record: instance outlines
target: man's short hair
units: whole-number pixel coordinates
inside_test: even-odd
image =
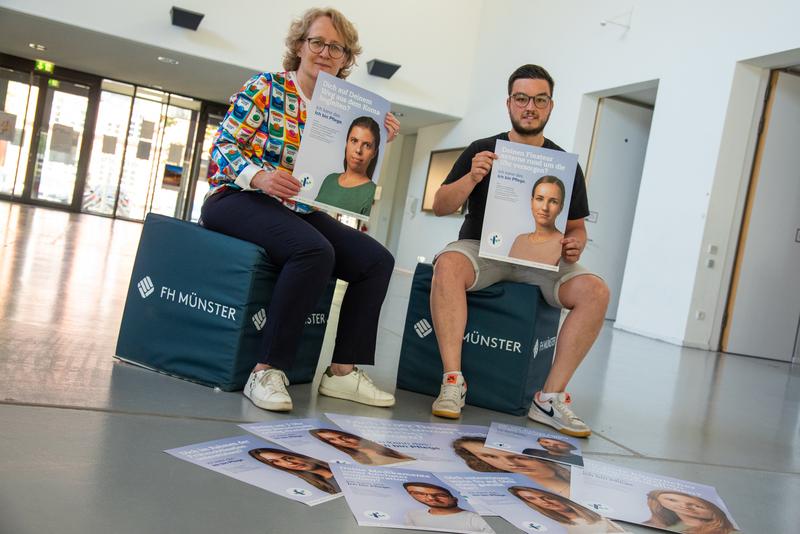
[[[407,482],[402,485],[407,491],[410,486],[422,487],[430,489],[439,490],[445,491],[452,496],[454,495],[448,489],[441,486],[423,482]]]
[[[508,83],[508,95],[510,96],[514,82],[519,79],[541,79],[547,81],[550,89],[550,96],[553,97],[554,82],[551,76],[543,67],[532,64],[527,64],[521,66],[514,71],[509,78]]]

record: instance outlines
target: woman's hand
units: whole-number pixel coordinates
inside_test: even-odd
[[[251,186],[264,192],[282,199],[286,199],[295,196],[300,192],[301,188],[300,182],[287,171],[280,169],[272,171],[261,170],[251,179]]]
[[[384,125],[388,132],[388,137],[387,142],[392,142],[399,134],[400,127],[400,123],[393,113],[389,112],[386,116],[384,123]]]

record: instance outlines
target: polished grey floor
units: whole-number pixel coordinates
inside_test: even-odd
[[[296,408],[290,416],[261,412],[238,393],[224,393],[121,363],[112,357],[141,224],[0,202],[0,482],[0,533],[256,532],[261,533],[367,532],[379,530],[358,526],[342,499],[309,508],[170,457],[162,450],[238,434],[237,423],[320,414],[326,411],[431,422],[429,397],[398,391],[395,409],[373,408],[317,396],[313,384],[291,387]],[[594,427],[595,434],[584,443],[587,457],[716,486],[741,528],[748,533],[800,533],[800,369],[781,363],[687,349],[613,330],[608,324],[571,384],[576,411]],[[393,389],[410,279],[407,274],[395,273],[382,315],[377,366],[370,373],[382,387]],[[468,407],[461,422],[481,425],[496,421],[536,426],[523,418]],[[497,517],[488,520],[499,533],[520,532]],[[332,351],[329,330],[320,365],[326,365]],[[633,532],[656,532],[643,527],[630,527]]]

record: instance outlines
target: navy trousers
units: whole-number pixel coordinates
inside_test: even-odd
[[[342,224],[323,212],[317,211],[307,214],[299,214],[288,209],[275,199],[262,193],[228,188],[209,197],[202,207],[202,221],[206,228],[257,244],[265,249],[271,262],[281,268],[270,305],[263,336],[261,361],[279,369],[291,369],[305,321],[315,306],[332,275],[349,283],[342,302],[333,358],[333,363],[373,365],[374,360],[378,320],[394,265],[394,259],[386,248],[366,234]]]

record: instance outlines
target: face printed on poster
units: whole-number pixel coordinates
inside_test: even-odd
[[[333,469],[336,478],[342,488],[346,500],[359,525],[464,533],[493,533],[493,530],[458,491],[429,472],[392,468],[373,469],[360,466],[336,464]]]
[[[308,108],[308,116],[293,173],[300,182],[302,189],[295,199],[301,202],[347,214],[363,220],[369,219],[388,134],[384,126],[384,120],[390,109],[389,102],[377,95],[323,72],[319,74],[312,99]]]
[[[375,418],[326,413],[327,417],[341,428],[354,433],[416,459],[413,463],[402,466],[406,468],[440,472],[453,471],[463,471],[470,468],[467,463],[469,459],[459,453],[461,442],[467,437],[483,442],[489,428],[482,426],[427,423],[381,419]]]
[[[351,432],[343,430],[337,426],[317,419],[297,419],[286,421],[275,421],[238,425],[243,429],[295,451],[323,459],[329,463],[370,465],[375,466],[412,462],[414,457]]]
[[[493,162],[489,184],[479,256],[558,272],[561,253],[561,240],[564,236],[577,163],[577,155],[528,145],[497,140],[495,149],[498,159]]]
[[[470,500],[479,501],[493,512],[523,531],[531,534],[544,532],[569,534],[588,533],[596,534],[626,532],[625,529],[599,514],[567,498],[550,492],[534,483],[528,478],[518,474],[497,474],[485,475],[466,473],[436,473],[437,477],[453,486]]]
[[[573,498],[587,507],[611,518],[674,532],[702,532],[708,534],[730,534],[738,531],[738,527],[714,487],[692,482],[635,470],[587,459],[584,466],[583,475],[573,486]]]
[[[583,466],[583,460],[580,446],[578,440],[559,434],[545,432],[530,428],[498,423],[492,423],[486,441],[486,446],[505,451],[510,451],[534,458],[540,458],[544,460],[570,465]]]
[[[315,505],[341,496],[341,492],[328,463],[313,457],[297,453],[249,435],[243,435],[171,449],[164,451],[172,456],[263,489],[280,496],[309,505]]]

